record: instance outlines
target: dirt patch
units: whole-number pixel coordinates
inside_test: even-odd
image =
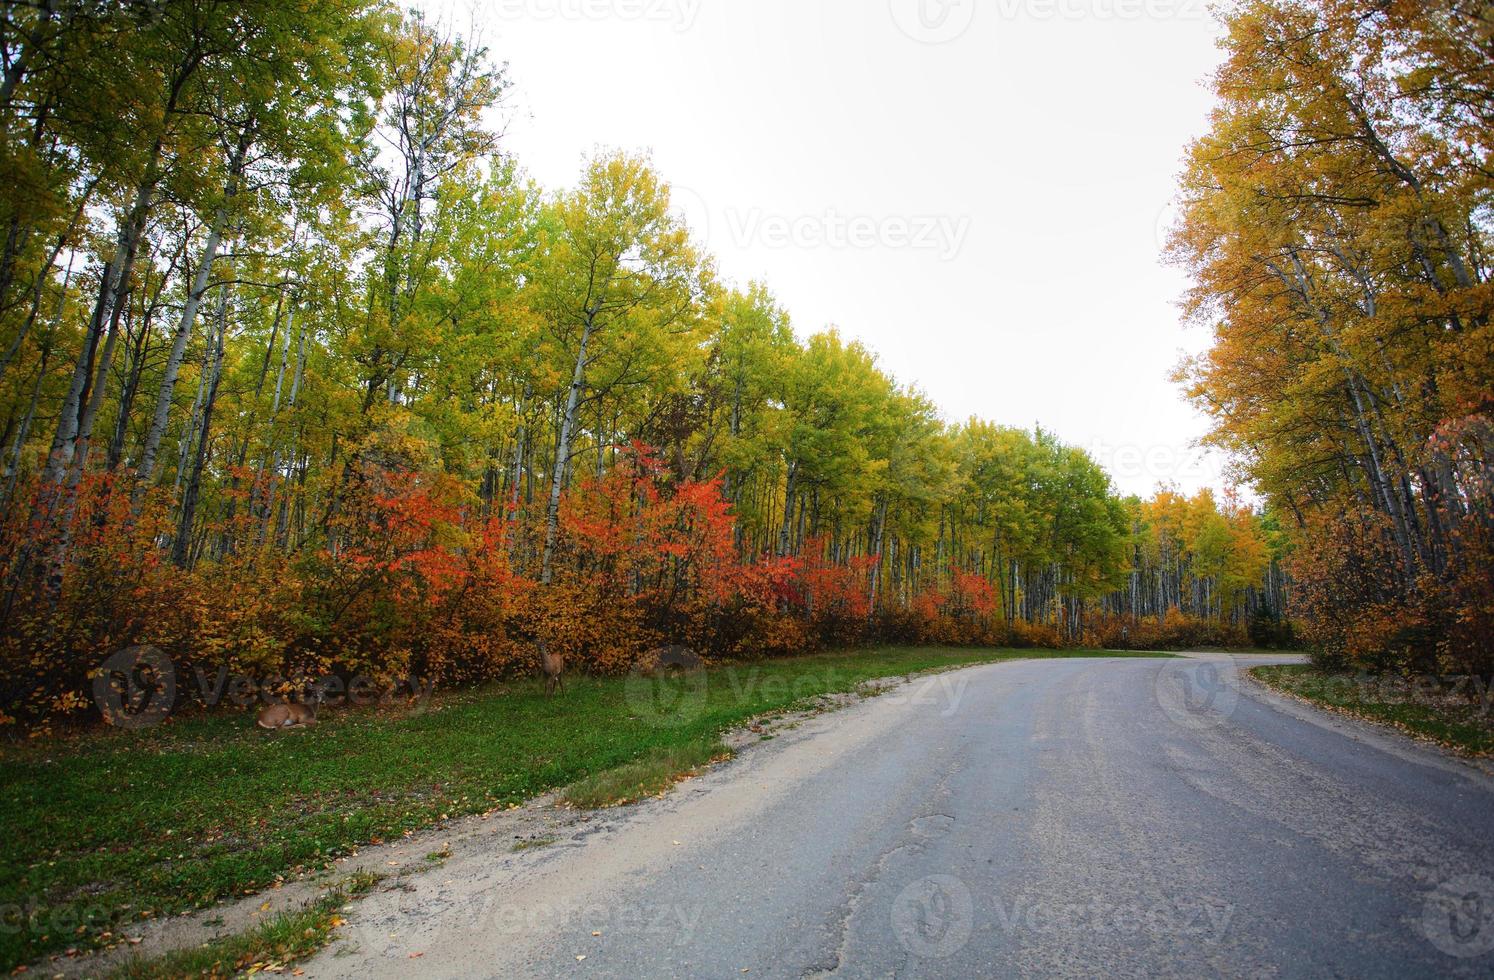
[[[117,944],[95,952],[78,955],[55,954],[34,965],[52,976],[75,977],[106,975],[134,955],[154,957],[248,931],[283,912],[295,910],[346,879],[352,873],[362,871],[383,876],[379,889],[398,888],[406,876],[435,869],[457,849],[514,847],[524,842],[559,839],[585,817],[554,806],[554,793],[518,807],[467,817],[383,844],[367,846],[306,877],[285,881],[272,888],[219,905],[171,917],[134,923],[122,931]]]

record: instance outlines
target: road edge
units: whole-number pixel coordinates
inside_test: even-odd
[[[1254,664],[1241,670],[1242,665],[1237,663],[1237,672],[1242,673],[1247,683],[1241,687],[1248,695],[1292,717],[1393,755],[1405,761],[1428,766],[1450,773],[1494,782],[1494,760],[1464,756],[1434,740],[1376,720],[1333,710],[1308,699],[1280,690],[1253,675],[1253,667],[1270,665]]]

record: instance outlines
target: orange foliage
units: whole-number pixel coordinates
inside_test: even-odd
[[[953,565],[894,598],[885,565],[876,610],[870,601],[878,556],[838,556],[828,539],[810,539],[797,557],[739,556],[735,518],[718,479],[681,480],[646,447],[636,444],[601,476],[581,483],[562,497],[554,582],[547,588],[528,575],[539,530],[505,512],[489,513],[459,480],[399,449],[384,445],[355,452],[340,477],[315,546],[287,556],[265,540],[263,516],[248,518],[267,491],[246,471],[200,547],[214,558],[187,569],[176,567],[160,543],[172,538],[172,503],[165,495],[149,497],[133,512],[129,494],[96,477],[84,481],[72,495],[67,573],[57,594],[48,592],[47,563],[54,542],[14,509],[0,531],[0,561],[9,603],[0,622],[0,683],[14,720],[30,725],[87,716],[93,671],[110,654],[132,644],[153,644],[173,659],[180,699],[191,703],[220,672],[295,682],[327,675],[363,675],[391,685],[411,676],[446,687],[534,671],[541,636],[578,671],[624,673],[652,646],[679,641],[716,658],[774,656],[870,640],[1057,647],[1065,642],[1060,626],[1005,622],[998,583]]]

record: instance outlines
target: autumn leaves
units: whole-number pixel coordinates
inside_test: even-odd
[[[1219,101],[1210,132],[1193,145],[1184,179],[1184,218],[1170,249],[1197,282],[1187,301],[1191,316],[1214,330],[1215,345],[1186,370],[1189,394],[1216,421],[1212,440],[1237,454],[1244,471],[1278,508],[1298,544],[1299,612],[1330,660],[1365,666],[1490,670],[1494,663],[1489,603],[1494,536],[1489,470],[1494,369],[1487,209],[1491,186],[1491,85],[1486,8],[1461,2],[1363,4],[1334,0],[1302,4],[1256,0],[1227,16],[1226,61],[1214,82]]]

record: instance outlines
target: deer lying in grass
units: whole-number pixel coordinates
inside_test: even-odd
[[[307,703],[284,703],[269,705],[260,711],[257,721],[259,727],[270,730],[307,727],[315,724],[317,708],[323,698],[323,690],[318,686]]]
[[[698,654],[689,647],[678,644],[670,644],[653,649],[646,653],[636,665],[636,669],[644,675],[657,678],[696,671],[703,668],[703,662]]]
[[[563,674],[564,666],[564,658],[562,653],[550,651],[547,641],[541,640],[538,644],[541,660],[541,665],[546,677],[546,696],[553,696],[557,690],[564,692]]]

